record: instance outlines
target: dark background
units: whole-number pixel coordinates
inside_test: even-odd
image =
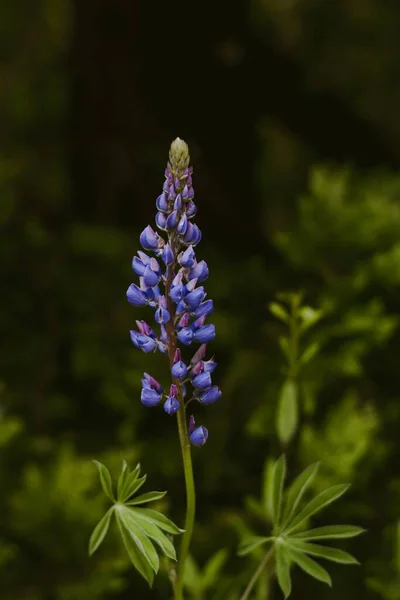
[[[400,242],[400,8],[395,0],[273,0],[165,3],[147,0],[25,0],[0,4],[0,333],[0,597],[5,600],[55,600],[168,598],[167,584],[161,575],[151,594],[128,563],[118,541],[111,536],[91,561],[87,557],[87,540],[105,505],[91,458],[105,461],[116,476],[122,457],[142,463],[150,489],[168,489],[168,503],[163,506],[176,521],[183,522],[184,493],[175,421],[161,411],[146,409],[140,404],[140,377],[144,370],[167,382],[167,369],[161,357],[142,355],[131,346],[128,333],[141,313],[127,304],[124,292],[132,280],[131,259],[139,247],[138,233],[153,220],[170,142],[178,135],[190,145],[202,241],[197,253],[209,263],[208,295],[214,299],[217,339],[212,345],[219,363],[216,379],[224,393],[218,404],[195,413],[211,432],[206,447],[194,451],[198,496],[198,520],[192,555],[200,566],[221,547],[228,548],[230,557],[214,591],[206,597],[235,599],[258,559],[237,559],[236,546],[246,526],[261,535],[267,527],[256,519],[253,499],[259,496],[264,462],[282,452],[274,430],[277,400],[284,377],[278,339],[285,329],[266,308],[277,292],[303,289],[306,303],[324,311],[324,317],[307,336],[321,344],[321,352],[304,371],[300,393],[301,425],[287,452],[291,476],[316,459],[324,463],[314,489],[345,481],[353,483],[349,494],[315,523],[353,523],[369,529],[365,536],[341,545],[359,557],[362,567],[332,567],[332,591],[294,571],[294,597],[400,599],[399,336]],[[282,597],[272,584],[269,598]],[[268,597],[263,586],[256,599]]]

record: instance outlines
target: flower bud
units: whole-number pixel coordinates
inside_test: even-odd
[[[208,436],[208,432],[207,428],[203,426],[199,426],[193,430],[189,437],[192,444],[196,446],[203,446],[207,440]]]
[[[178,261],[182,267],[187,268],[188,268],[192,267],[195,263],[195,254],[192,246],[190,244],[187,249],[179,255],[178,260]]]
[[[165,190],[157,199],[156,202],[156,206],[158,210],[158,211],[166,213],[170,212],[169,211],[168,199],[168,195]],[[168,184],[166,181],[167,187],[167,192],[168,190]]]
[[[167,414],[172,415],[178,412],[180,406],[179,402],[176,397],[168,397],[164,404],[164,409]]]
[[[149,224],[142,232],[140,235],[140,242],[145,250],[154,250],[160,247],[163,243],[163,241],[153,229]]]
[[[188,225],[188,219],[186,214],[183,214],[177,226],[177,233],[180,235],[184,235],[186,232]]]
[[[188,145],[184,141],[177,137],[171,144],[169,155],[170,162],[173,169],[178,171],[182,171],[189,166],[190,159]]]
[[[168,217],[165,224],[165,228],[168,230],[172,230],[175,229],[178,221],[178,211],[174,210]]]
[[[172,375],[178,379],[183,379],[186,377],[187,371],[187,367],[185,363],[181,360],[179,360],[172,366],[171,371]]]
[[[169,243],[167,243],[164,247],[162,252],[161,257],[163,261],[166,266],[173,262],[174,258],[174,256],[173,252]]]

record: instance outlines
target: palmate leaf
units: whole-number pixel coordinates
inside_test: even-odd
[[[280,588],[286,598],[291,594],[290,568],[292,564],[297,565],[308,574],[322,582],[331,585],[331,579],[327,571],[314,560],[311,556],[343,564],[358,564],[357,560],[347,552],[315,543],[309,543],[313,540],[351,538],[364,532],[362,528],[350,525],[336,525],[319,527],[305,531],[298,531],[304,526],[304,522],[343,495],[349,486],[345,484],[333,486],[321,492],[302,507],[301,502],[317,473],[320,463],[312,464],[300,474],[290,486],[284,496],[283,487],[286,471],[285,459],[282,455],[268,471],[263,493],[264,503],[266,502],[266,512],[270,512],[273,518],[273,537],[251,536],[244,538],[239,547],[238,554],[245,555],[266,544],[273,543],[273,548],[264,556],[265,560],[271,552],[275,555],[275,571]]]
[[[125,547],[132,563],[139,572],[148,582],[152,586],[155,574],[159,571],[159,559],[154,543],[169,559],[176,560],[176,553],[173,544],[163,531],[175,535],[183,532],[174,523],[163,514],[149,508],[136,508],[136,506],[164,498],[166,492],[148,492],[132,499],[132,495],[141,487],[146,480],[146,476],[140,477],[140,464],[131,471],[124,460],[118,481],[117,502],[113,493],[111,477],[107,468],[101,463],[94,461],[98,469],[103,490],[109,499],[113,501],[113,505],[102,518],[93,531],[89,543],[89,555],[93,554],[101,544],[107,534],[112,514],[115,513],[118,527]]]

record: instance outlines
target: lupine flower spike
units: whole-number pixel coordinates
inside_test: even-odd
[[[159,334],[145,321],[136,321],[137,329],[130,332],[132,342],[135,347],[147,353],[156,352],[167,353],[170,364],[172,381],[168,395],[156,380],[145,372],[142,382],[141,402],[150,407],[160,405],[164,396],[163,408],[167,414],[172,415],[178,412],[182,403],[196,400],[203,404],[213,404],[221,395],[220,389],[212,383],[212,374],[216,366],[213,359],[205,360],[206,345],[215,338],[215,326],[206,322],[213,309],[212,299],[206,299],[207,295],[203,285],[210,272],[204,260],[197,261],[194,247],[200,242],[202,235],[193,218],[197,213],[192,182],[192,169],[189,165],[188,145],[178,137],[171,145],[162,191],[156,200],[155,224],[160,234],[149,225],[140,233],[140,242],[145,252],[139,250],[132,262],[132,269],[139,278],[138,284],[132,282],[127,291],[127,300],[134,306],[148,306],[154,309],[155,329],[159,328]],[[204,426],[195,427],[193,416],[188,425],[189,440],[196,446],[201,446],[207,441],[208,431]],[[188,361],[183,358],[182,350],[196,342],[202,345]]]

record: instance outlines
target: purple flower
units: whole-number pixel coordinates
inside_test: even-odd
[[[199,328],[198,330],[194,332],[194,339],[198,342],[203,343],[207,343],[211,341],[215,338],[215,326],[211,324],[210,324]]]
[[[144,374],[144,378],[145,378],[142,382],[143,387],[147,387],[149,386],[160,394],[164,393],[163,392],[163,389],[159,382],[154,378],[152,376],[145,372]]]
[[[138,330],[129,332],[135,347],[147,353],[159,350],[162,354],[172,347],[176,349],[171,365],[171,376],[178,386],[181,394],[178,400],[178,390],[175,384],[171,385],[169,394],[164,403],[164,410],[169,414],[175,414],[186,397],[186,386],[183,382],[189,380],[194,389],[194,397],[204,404],[212,404],[222,394],[217,386],[212,384],[211,375],[217,366],[213,359],[205,360],[206,344],[215,337],[215,326],[206,324],[206,319],[213,310],[213,300],[205,300],[207,294],[201,284],[206,280],[209,274],[207,263],[203,260],[197,261],[193,247],[200,242],[202,235],[200,229],[192,220],[198,210],[193,200],[194,194],[192,178],[193,169],[189,165],[189,156],[187,144],[178,138],[171,145],[169,161],[165,170],[165,180],[160,194],[156,200],[156,224],[161,232],[160,236],[149,224],[140,235],[140,243],[146,252],[139,251],[132,261],[133,272],[139,277],[139,282],[131,284],[127,291],[128,301],[135,306],[148,305],[154,309],[157,333],[144,321],[137,321]],[[161,385],[151,376],[145,373],[142,381],[141,402],[147,406],[154,406],[160,403],[163,392]],[[196,427],[193,416],[189,422],[189,434],[191,442],[196,445],[204,445],[209,432],[204,426]],[[177,345],[189,346],[193,341],[201,344],[192,357],[189,366],[182,358],[181,351]]]
[[[135,284],[131,284],[128,289],[126,293],[127,298],[129,303],[135,306],[143,306],[147,304],[147,298],[145,293]]]
[[[194,312],[194,316],[198,318],[204,315],[205,316],[209,315],[213,310],[213,301],[210,299],[203,302],[198,306]]]
[[[212,382],[211,380],[211,376],[209,372],[202,372],[194,377],[192,381],[193,386],[198,389],[201,390],[205,390],[205,389],[210,387]]]
[[[165,191],[157,198],[156,203],[157,210],[165,213],[168,213],[169,206],[168,203],[168,195]]]
[[[164,404],[164,411],[170,415],[176,414],[174,413],[178,412],[180,406],[179,402],[176,397],[172,396],[173,397],[168,397]]]
[[[131,339],[134,346],[146,353],[152,352],[157,346],[156,340],[146,335],[137,332],[131,329],[130,333]]]
[[[186,232],[188,225],[188,219],[186,213],[184,213],[179,221],[178,225],[177,226],[177,233],[180,235],[184,235]]]
[[[153,230],[149,224],[142,232],[140,235],[140,242],[144,249],[149,251],[150,250],[154,250],[159,248],[162,244],[162,240],[154,230]]]
[[[162,252],[161,257],[163,261],[167,266],[173,262],[174,258],[174,254],[169,243],[167,243],[164,247]]]
[[[167,230],[171,230],[175,229],[178,221],[178,214],[179,214],[177,210],[174,210],[167,218],[165,225],[165,226]]]
[[[193,332],[191,328],[189,327],[185,327],[179,331],[177,335],[178,340],[185,345],[190,345],[193,339]]]
[[[218,386],[214,385],[207,389],[201,394],[199,398],[202,403],[205,404],[211,404],[215,402],[222,394],[222,393],[218,387]]]
[[[188,277],[188,279],[192,279],[196,278],[198,282],[199,283],[200,283],[206,280],[209,274],[209,270],[207,264],[204,260],[202,260],[194,265],[192,269],[190,271]]]
[[[198,446],[202,446],[206,443],[208,436],[208,432],[207,428],[203,426],[199,426],[192,431],[190,435],[190,440],[193,445]]]
[[[148,407],[156,406],[160,401],[161,399],[161,394],[158,393],[154,390],[150,388],[147,388],[143,387],[141,391],[141,400],[142,404]]]
[[[205,297],[204,287],[199,287],[190,292],[185,296],[184,301],[190,311],[192,312],[197,309],[199,305]]]
[[[192,267],[195,263],[195,254],[192,246],[190,244],[186,250],[179,255],[178,260],[182,267],[188,268]]]
[[[186,214],[188,218],[189,219],[194,217],[197,212],[197,208],[195,204],[192,200],[189,200],[186,205]]]
[[[158,228],[165,231],[166,229],[167,231],[166,223],[167,219],[166,215],[162,212],[157,212],[155,219],[156,224]]]

